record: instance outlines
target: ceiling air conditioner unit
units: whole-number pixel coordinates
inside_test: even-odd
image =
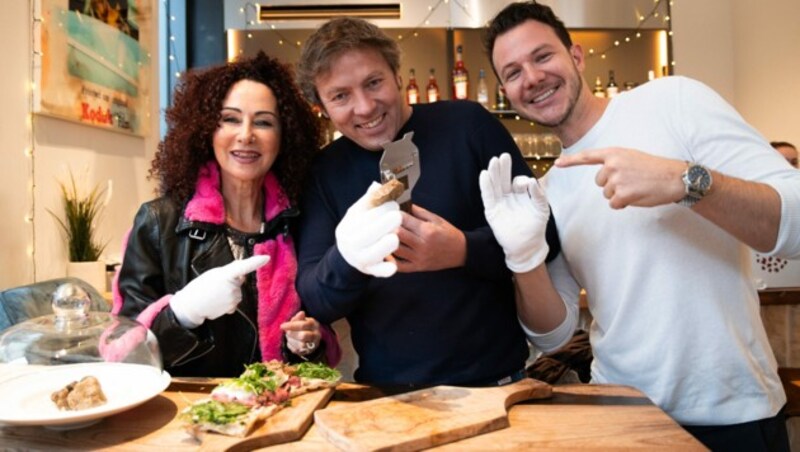
[[[502,9],[515,0],[405,0],[393,2],[373,0],[224,0],[225,30],[292,29],[314,29],[333,17],[346,16],[361,17],[383,28],[481,28]],[[656,20],[641,24],[639,18],[656,9],[667,15],[666,0],[599,0],[539,0],[553,8],[569,29],[667,28],[662,20]]]
[[[257,15],[260,22],[308,20],[327,20],[331,18],[343,16],[357,17],[367,19],[401,19],[401,7],[399,3],[380,3],[378,4],[327,4],[281,5],[257,5]]]

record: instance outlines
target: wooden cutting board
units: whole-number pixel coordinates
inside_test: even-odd
[[[527,378],[510,385],[485,388],[471,388],[448,386],[440,386],[375,400],[319,410],[314,415],[316,430],[329,441],[341,449],[348,451],[383,450],[418,450],[508,427],[507,408],[516,403],[524,400],[550,398],[552,391],[551,385],[540,381]]]
[[[334,393],[334,389],[325,389],[305,394],[293,399],[291,406],[285,407],[262,423],[257,425],[245,438],[227,436],[214,433],[207,433],[202,436],[199,446],[203,450],[224,451],[248,451],[258,448],[294,441],[302,437],[311,425],[314,411],[326,405]],[[187,404],[179,408],[179,412],[192,401],[201,398],[207,398],[208,394],[204,392],[190,394],[186,394]],[[175,429],[182,430],[182,422],[176,417],[172,422]],[[186,438],[190,438],[190,434],[181,432]]]

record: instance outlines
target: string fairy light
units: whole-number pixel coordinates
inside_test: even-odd
[[[430,18],[438,9],[442,4],[446,4],[448,0],[438,0],[436,4],[428,7],[428,13],[424,17],[418,24],[405,34],[400,36],[400,40],[405,39],[409,35],[415,37],[419,37],[419,31],[423,25],[427,25],[430,24]],[[468,12],[458,1],[454,0],[455,3],[463,9],[465,13],[469,14]]]
[[[669,37],[673,36],[669,9],[673,5],[673,1],[666,2],[666,0],[654,0],[654,6],[647,15],[638,14],[638,22],[637,27],[633,30],[631,34],[624,37],[624,43],[616,40],[604,49],[598,51],[592,48],[588,50],[587,60],[588,59],[599,55],[601,59],[606,59],[608,53],[622,47],[622,44],[629,43],[642,36],[641,31],[643,26],[651,19],[660,19],[667,26],[667,33]],[[661,14],[659,11],[663,4],[667,9],[667,13]],[[674,60],[671,64],[674,66]]]
[[[163,31],[166,38],[167,65],[167,69],[166,73],[173,75],[169,82],[167,92],[172,93],[184,71],[181,63],[185,63],[185,51],[181,52],[178,51],[178,46],[183,44],[179,42],[178,37],[183,37],[186,32],[182,32],[178,24],[185,20],[185,12],[179,9],[176,10],[169,0],[162,0],[163,8],[163,12],[166,18]],[[167,96],[167,104],[170,105],[172,97],[170,93]],[[179,22],[178,15],[182,16]]]
[[[27,88],[28,99],[28,109],[26,121],[27,133],[27,145],[23,151],[28,160],[29,168],[29,183],[27,187],[30,206],[28,213],[24,215],[23,220],[25,227],[30,229],[30,242],[25,252],[31,260],[33,282],[37,282],[36,251],[36,223],[35,219],[36,205],[35,191],[36,187],[35,159],[36,155],[35,140],[35,126],[34,115],[36,103],[37,77],[37,68],[41,66],[42,51],[38,45],[43,21],[40,9],[40,3],[36,0],[30,0],[29,7],[31,22],[29,30],[29,39],[31,55],[28,77],[30,81]]]

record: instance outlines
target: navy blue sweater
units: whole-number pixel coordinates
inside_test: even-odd
[[[375,384],[475,384],[503,377],[523,368],[528,351],[524,335],[517,321],[511,275],[504,262],[504,255],[485,220],[478,181],[480,171],[486,168],[491,157],[508,151],[512,156],[514,174],[532,175],[507,130],[479,104],[465,101],[414,105],[413,113],[396,138],[414,130],[413,140],[419,151],[421,175],[412,194],[412,202],[440,216],[465,233],[467,241],[467,257],[465,267],[430,272],[398,273],[389,278],[376,278],[363,274],[346,263],[336,247],[334,230],[350,206],[364,194],[371,182],[379,180],[379,161],[383,152],[367,151],[344,136],[330,144],[315,161],[311,183],[304,198],[298,241],[298,290],[307,313],[325,324],[346,317],[351,327],[352,339],[360,360],[355,380]],[[551,217],[547,233],[552,257],[559,249],[554,223]]]

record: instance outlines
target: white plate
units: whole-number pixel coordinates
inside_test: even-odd
[[[170,375],[165,371],[146,365],[115,363],[89,363],[83,364],[61,365],[49,367],[41,371],[12,378],[0,382],[0,424],[17,425],[41,425],[56,429],[69,429],[83,427],[97,422],[103,418],[132,408],[145,402],[162,392],[170,383]],[[50,397],[52,393],[86,376],[94,376],[98,380],[107,400],[105,404],[88,409],[75,411],[59,410]]]

